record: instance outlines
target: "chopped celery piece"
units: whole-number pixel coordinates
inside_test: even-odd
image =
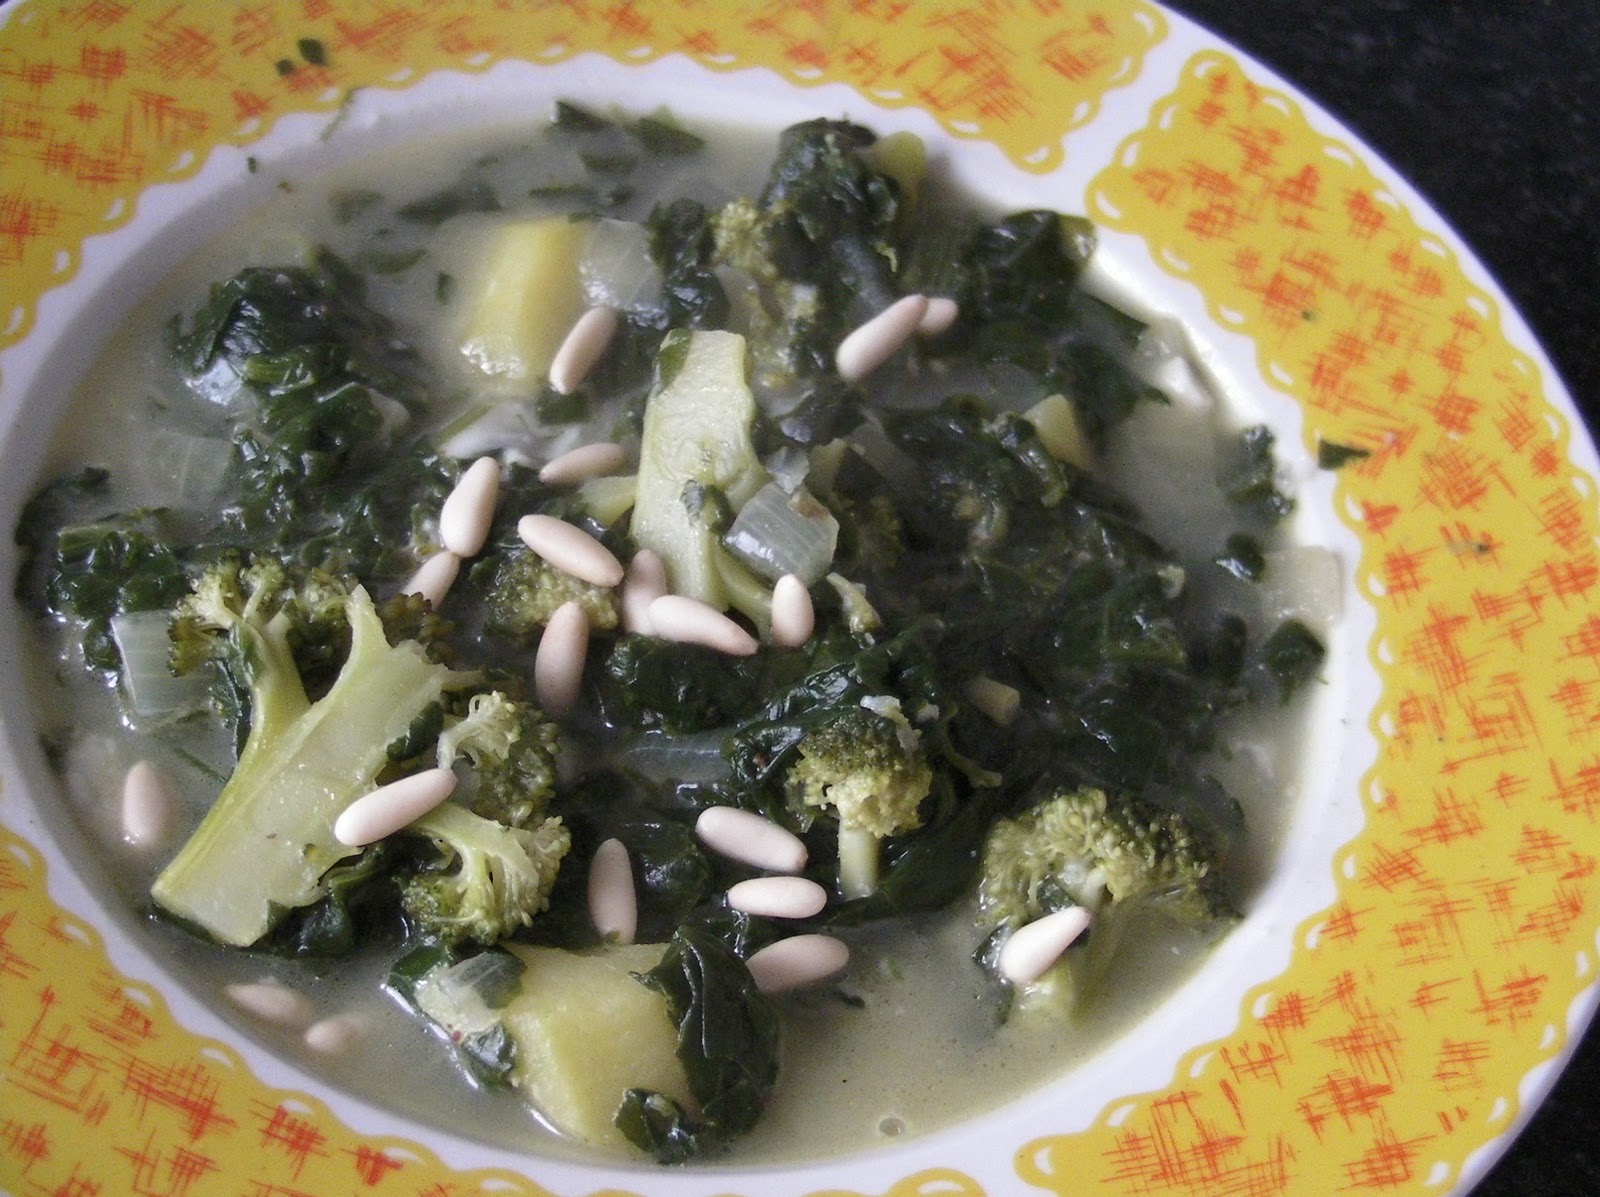
[[[674,330],[664,339],[658,372],[662,377],[646,404],[631,533],[638,547],[654,549],[664,560],[671,589],[723,609],[730,599],[716,560],[722,551],[716,532],[692,513],[684,501],[685,489],[695,485],[722,494],[736,511],[768,480],[750,439],[756,406],[745,376],[745,338],[732,332]]]

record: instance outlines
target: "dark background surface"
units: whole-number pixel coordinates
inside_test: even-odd
[[[1600,427],[1600,36],[1600,0],[1168,0],[1169,4],[1270,66],[1341,120],[1427,197],[1478,255],[1527,320],[1593,429]],[[1600,1027],[1586,1035],[1550,1096],[1515,1143],[1476,1189],[1472,1197],[1600,1196]]]

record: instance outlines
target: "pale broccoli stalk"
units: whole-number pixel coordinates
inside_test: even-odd
[[[415,873],[401,884],[402,905],[414,925],[427,937],[451,944],[469,941],[492,945],[524,926],[545,909],[562,859],[570,847],[570,835],[559,818],[543,817],[555,787],[556,728],[533,705],[515,700],[497,690],[473,695],[463,716],[448,719],[437,741],[437,765],[449,769],[464,759],[469,765],[465,802],[450,800],[408,825],[406,833],[429,837],[442,856],[438,866]]]
[[[353,800],[372,789],[389,760],[389,751],[439,699],[453,672],[430,658],[419,643],[407,639],[391,646],[372,600],[360,586],[347,591],[333,579],[315,578],[297,592],[290,588],[280,567],[266,563],[241,572],[237,564],[222,564],[207,571],[181,606],[174,628],[175,660],[190,665],[208,653],[217,657],[250,691],[250,731],[235,769],[201,824],[152,885],[152,898],[163,909],[223,943],[247,947],[270,931],[284,911],[313,904],[324,895],[322,879],[329,867],[358,850],[338,842],[332,830],[334,820]],[[291,635],[328,637],[335,612],[350,631],[349,651],[330,690],[314,704],[308,699],[291,646]]]
[[[652,549],[663,558],[672,592],[701,600],[723,610],[732,605],[763,627],[770,618],[770,590],[731,556],[720,542],[720,530],[705,518],[698,500],[713,494],[735,512],[769,480],[751,441],[756,405],[745,376],[745,338],[729,332],[672,330],[664,339],[658,358],[656,383],[646,405],[630,534],[639,547]]]
[[[1224,923],[1235,916],[1220,886],[1218,860],[1212,843],[1180,815],[1117,799],[1096,788],[1084,787],[1057,793],[1014,818],[997,821],[985,840],[978,897],[980,929],[989,934],[982,958],[992,969],[1004,940],[1019,927],[1058,910],[1081,906],[1091,915],[1090,930],[1035,982],[1019,987],[1019,1009],[1070,1013],[1081,1006],[1103,977],[1125,933],[1143,912],[1158,910],[1173,919],[1195,927]]]
[[[558,817],[549,817],[530,827],[514,827],[473,813],[455,801],[447,801],[408,825],[407,833],[427,836],[455,867],[416,873],[402,887],[402,903],[407,915],[424,934],[447,943],[470,941],[493,945],[531,922],[546,907],[561,862],[570,847],[570,835]]]
[[[905,717],[896,698],[878,695],[864,700],[860,706],[806,734],[800,741],[798,757],[786,777],[790,799],[804,807],[831,808],[837,816],[840,889],[846,898],[863,898],[877,890],[882,839],[920,826],[919,808],[931,790],[934,773],[924,754],[919,733]]]

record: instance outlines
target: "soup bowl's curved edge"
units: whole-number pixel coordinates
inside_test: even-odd
[[[1425,205],[1408,201],[1406,207],[1416,212],[1426,211]],[[1574,1005],[1580,1003],[1585,1000],[1581,994],[1579,998],[1574,999]],[[1592,991],[1585,989],[1582,994],[1587,994]]]

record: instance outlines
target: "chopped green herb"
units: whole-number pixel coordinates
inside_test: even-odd
[[[365,187],[338,191],[331,196],[334,218],[338,224],[347,224],[367,213],[383,201],[382,193]]]
[[[1247,428],[1236,440],[1231,459],[1225,462],[1221,485],[1226,498],[1245,515],[1267,524],[1281,520],[1293,511],[1294,501],[1279,489],[1277,481],[1277,465],[1273,452],[1274,436],[1263,424]]]
[[[1353,462],[1363,460],[1371,456],[1371,450],[1326,440],[1318,440],[1318,464],[1320,469],[1335,470]]]
[[[682,128],[668,118],[660,116],[647,116],[640,119],[633,130],[647,152],[660,156],[680,156],[695,153],[705,147],[704,139]]]
[[[1266,561],[1259,540],[1242,532],[1228,536],[1224,553],[1215,558],[1215,562],[1229,573],[1243,581],[1258,582],[1266,571]]]
[[[1326,656],[1326,649],[1321,640],[1302,621],[1291,619],[1283,622],[1270,636],[1263,647],[1264,663],[1282,699],[1286,701],[1307,682],[1316,677]]]
[[[362,252],[355,260],[355,266],[382,275],[398,274],[412,267],[427,255],[427,250],[421,246],[410,249],[389,251],[374,247]]]
[[[431,194],[401,206],[397,213],[401,218],[428,226],[435,226],[452,217],[466,213],[485,213],[501,211],[501,204],[491,185],[481,178],[467,178]]]

